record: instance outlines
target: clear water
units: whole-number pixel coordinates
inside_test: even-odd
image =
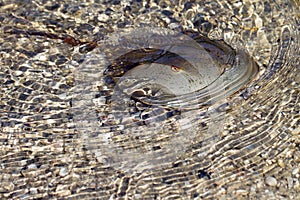
[[[0,199],[58,198],[109,199],[199,199],[296,198],[298,193],[297,171],[299,156],[299,30],[299,1],[200,1],[191,2],[179,1],[87,1],[82,2],[66,1],[58,5],[51,1],[4,1],[0,2],[0,75],[1,93],[0,120],[0,168]],[[123,54],[131,55],[128,61],[150,58],[136,54],[136,58],[130,52],[135,49],[148,48],[147,41],[154,41],[157,46],[162,45],[180,55],[184,60],[176,61],[169,58],[155,64],[144,63],[121,72],[127,64],[114,71],[113,82],[109,82],[107,68]],[[195,31],[210,40],[223,41],[236,52],[235,61],[237,67],[219,65],[223,59],[217,56],[221,51],[206,43],[203,47],[214,51],[210,54],[203,53],[203,49],[197,47],[199,51],[187,51],[191,44],[173,45],[179,41],[175,36],[169,37],[172,32],[184,34],[192,44]],[[278,187],[272,186],[275,180],[265,177],[274,177]],[[98,45],[92,52],[93,41]],[[153,32],[161,37],[150,37]],[[187,59],[192,66],[185,65]]]

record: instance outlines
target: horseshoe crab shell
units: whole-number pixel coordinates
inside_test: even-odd
[[[123,55],[116,59],[114,63],[108,66],[104,74],[106,82],[109,87],[117,87],[129,96],[133,98],[149,105],[153,105],[176,106],[198,108],[204,101],[214,101],[227,96],[237,91],[257,74],[258,70],[257,64],[243,50],[239,49],[235,50],[222,41],[214,41],[202,36],[198,36],[193,39],[202,47],[200,50],[191,45],[187,44],[179,46],[172,46],[169,51],[158,49],[141,49],[132,51]],[[171,52],[175,49],[185,55],[184,57]],[[188,62],[197,56],[198,61],[195,63]]]

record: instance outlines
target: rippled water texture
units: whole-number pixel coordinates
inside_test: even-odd
[[[59,4],[52,1],[36,1],[2,0],[0,4],[0,83],[1,87],[0,122],[0,199],[67,198],[100,199],[297,199],[300,191],[299,174],[300,153],[299,148],[299,86],[300,82],[299,67],[300,40],[299,33],[299,1],[144,1],[65,1]]]
[[[193,38],[181,33],[166,29],[154,28],[135,28],[124,33],[121,31],[106,38],[99,48],[87,55],[82,63],[78,68],[77,75],[78,86],[75,92],[79,96],[73,101],[76,113],[82,112],[73,118],[80,129],[86,146],[98,155],[98,159],[116,168],[127,171],[136,170],[152,170],[161,166],[163,162],[175,162],[178,156],[182,156],[189,147],[192,141],[196,143],[196,137],[200,138],[204,146],[213,144],[217,140],[216,136],[221,133],[219,127],[224,126],[227,103],[226,101],[231,95],[241,90],[253,79],[258,76],[259,67],[247,53],[245,49],[233,49],[222,41],[212,40],[198,34]],[[92,84],[98,82],[98,93],[89,88]],[[200,128],[200,123],[210,123],[208,127]],[[207,156],[206,149],[201,157]]]

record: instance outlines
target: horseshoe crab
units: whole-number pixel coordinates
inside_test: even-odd
[[[116,87],[116,86],[132,98],[149,105],[164,105],[173,106],[180,101],[183,107],[187,106],[197,108],[203,103],[202,98],[206,101],[214,101],[227,96],[239,90],[258,73],[258,65],[249,57],[245,51],[241,49],[235,50],[222,41],[214,41],[199,35],[193,38],[202,48],[196,48],[190,44],[186,44],[179,46],[171,46],[169,51],[151,48],[134,50],[119,57],[105,70],[104,75],[106,84],[110,87]],[[188,55],[186,58],[171,52],[175,49],[183,54]],[[193,59],[197,56],[197,63],[192,64],[187,59]]]
[[[234,49],[221,40],[211,40],[201,35],[192,36],[185,40],[186,35],[173,36],[167,44],[157,45],[147,44],[143,46],[138,42],[139,48],[129,42],[130,48],[125,52],[123,48],[119,53],[114,44],[114,41],[129,41],[133,36],[129,33],[119,35],[112,41],[107,42],[110,48],[102,47],[81,65],[83,70],[77,74],[88,74],[87,78],[79,78],[88,84],[95,81],[94,77],[100,77],[99,92],[94,97],[96,116],[90,114],[94,106],[86,101],[85,107],[79,107],[85,111],[81,117],[91,122],[97,118],[97,123],[91,124],[93,136],[88,136],[85,140],[89,147],[96,152],[101,152],[104,162],[118,169],[121,165],[130,171],[139,166],[145,166],[145,158],[155,166],[161,163],[160,159],[171,160],[175,159],[174,153],[182,154],[198,134],[207,139],[208,144],[212,144],[216,138],[211,138],[219,132],[216,127],[220,127],[224,119],[223,105],[231,95],[243,89],[248,82],[256,77],[260,68],[247,53],[241,48]],[[206,123],[215,123],[209,129],[199,127],[199,119]],[[139,42],[146,32],[151,33],[152,29],[143,29],[137,37]],[[91,92],[85,89],[86,98],[90,98]],[[105,61],[103,54],[109,57],[110,62]],[[98,67],[98,75],[88,69],[94,70]],[[115,51],[117,56],[113,58],[110,53]],[[154,151],[152,145],[157,146]],[[163,36],[162,41],[167,37]],[[117,45],[122,47],[122,43]],[[87,125],[83,125],[85,130]]]

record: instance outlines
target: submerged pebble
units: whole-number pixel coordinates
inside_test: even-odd
[[[276,178],[270,176],[266,178],[265,181],[267,185],[274,187],[277,185],[277,181]]]

